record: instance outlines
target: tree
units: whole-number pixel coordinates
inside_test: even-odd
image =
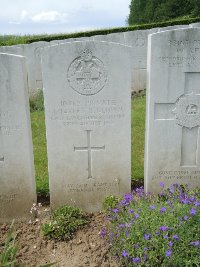
[[[150,23],[159,21],[163,21],[180,17],[187,16],[194,17],[199,15],[200,13],[200,0],[144,0],[131,0],[130,9],[130,15],[129,13],[128,21],[129,25],[136,24],[146,23]]]

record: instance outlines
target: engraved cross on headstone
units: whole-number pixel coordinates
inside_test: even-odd
[[[3,140],[2,133],[1,125],[0,127],[0,163],[3,163],[4,161],[3,144]]]
[[[176,120],[177,124],[182,127],[181,155],[181,159],[180,166],[185,167],[193,167],[197,166],[198,141],[200,122],[200,73],[196,72],[185,73],[185,85],[184,94],[179,97],[175,103],[155,103],[155,120]]]
[[[87,138],[87,146],[83,147],[75,147],[74,145],[74,151],[87,151],[88,153],[88,179],[93,179],[92,174],[92,151],[96,151],[105,150],[105,145],[100,147],[95,146],[91,146],[91,134],[92,130],[86,130]]]

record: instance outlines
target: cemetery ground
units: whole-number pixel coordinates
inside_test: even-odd
[[[19,223],[14,223],[14,235],[16,232],[17,258],[17,263],[25,264],[21,266],[40,266],[45,263],[58,262],[57,266],[113,266],[119,266],[118,261],[111,257],[109,244],[105,239],[101,238],[99,234],[101,230],[105,225],[105,215],[102,213],[89,214],[89,223],[80,230],[71,241],[65,242],[58,242],[45,238],[42,232],[41,228],[44,223],[49,221],[50,217],[49,206],[49,191],[48,178],[47,161],[46,140],[44,110],[42,93],[36,98],[30,100],[31,117],[35,167],[38,199],[42,203],[42,207],[35,206],[40,213],[37,219],[29,222]],[[132,108],[135,107],[132,111],[132,135],[134,135],[135,139],[132,138],[133,155],[134,154],[132,166],[132,174],[134,186],[143,184],[143,174],[144,136],[145,108],[145,96],[134,98]],[[4,224],[0,226],[1,231],[0,240],[0,253],[4,248],[4,243],[9,234],[10,224]],[[139,140],[139,142],[134,142],[134,140]]]
[[[144,142],[145,116],[145,97],[135,97],[132,102],[132,187],[134,194],[126,194],[121,200],[111,196],[105,200],[103,211],[98,213],[85,214],[87,222],[73,236],[71,240],[63,241],[47,238],[51,235],[44,236],[43,224],[49,225],[50,217],[49,197],[47,163],[45,128],[42,95],[31,103],[31,116],[35,163],[38,200],[43,204],[34,205],[31,211],[35,216],[30,222],[14,223],[13,237],[16,236],[16,240],[11,238],[11,250],[6,249],[5,239],[9,237],[10,224],[0,224],[0,256],[11,257],[10,260],[15,259],[15,246],[17,247],[15,264],[1,266],[51,266],[45,263],[55,263],[54,266],[81,267],[95,267],[145,266],[199,266],[200,260],[200,191],[191,192],[184,188],[177,186],[171,187],[168,193],[164,195],[165,185],[161,181],[160,185],[164,191],[158,196],[147,196],[140,187],[143,183]],[[114,255],[118,255],[117,259]]]

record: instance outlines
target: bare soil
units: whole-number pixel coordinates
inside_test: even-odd
[[[118,267],[120,266],[116,259],[109,253],[110,246],[105,239],[100,238],[99,234],[101,229],[105,224],[104,215],[100,213],[91,214],[89,225],[85,226],[85,228],[78,231],[75,235],[73,239],[67,242],[55,242],[44,237],[41,230],[42,224],[48,221],[50,217],[49,206],[43,206],[38,209],[39,213],[38,218],[28,222],[15,223],[15,231],[17,235],[18,250],[17,259],[18,264],[16,266],[21,266],[20,263],[24,266],[34,266],[38,267],[47,263],[58,262],[53,266],[62,267]],[[11,224],[0,224],[0,252],[3,251],[5,239],[7,235]]]

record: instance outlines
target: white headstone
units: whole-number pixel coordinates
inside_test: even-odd
[[[156,192],[160,191],[159,182],[163,182],[168,186],[175,183],[183,184],[185,183],[189,184],[193,187],[200,186],[200,151],[199,147],[200,137],[199,133],[200,121],[200,30],[191,28],[164,32],[153,34],[149,37],[148,58],[148,75],[147,102],[146,137],[145,160],[145,187],[146,191]]]
[[[26,60],[28,75],[29,95],[31,96],[37,93],[38,91],[43,89],[42,77],[41,64],[41,49],[45,47],[45,46],[49,46],[49,44],[48,42],[44,42],[40,41],[42,42],[35,42],[30,44],[26,44],[20,45],[18,46],[23,49],[23,56],[27,57],[26,58]]]
[[[129,31],[124,33],[125,43],[125,45],[131,46],[132,48],[131,52],[132,64],[132,91],[135,92],[146,89],[146,78],[147,58],[147,42],[149,31],[150,30],[139,30],[137,31]]]
[[[4,54],[0,54],[0,137],[0,223],[14,219],[23,220],[30,217],[30,210],[34,202],[36,202],[35,182],[34,177],[33,154],[31,134],[30,117],[28,101],[27,76],[25,65],[25,58],[19,56]]]
[[[23,50],[20,46],[19,48],[16,44],[16,46],[0,46],[0,53],[5,53],[17,55],[23,55]]]
[[[43,50],[42,60],[46,121],[49,172],[50,184],[51,205],[53,209],[65,204],[75,205],[87,211],[94,211],[99,210],[105,197],[111,194],[120,195],[130,191],[130,170],[131,160],[130,119],[131,101],[130,48],[119,44],[92,41],[90,42],[77,42],[48,47]]]
[[[131,90],[134,92],[138,92],[142,90],[146,89],[146,75],[147,53],[147,44],[148,32],[150,31],[144,31],[140,30],[142,31],[135,31],[123,32],[115,33],[104,35],[100,35],[94,36],[94,40],[98,40],[118,43],[132,47],[131,54],[131,61],[132,67],[131,65],[132,73],[132,81]]]
[[[193,23],[188,26],[191,28],[196,28],[200,27],[200,23]]]

